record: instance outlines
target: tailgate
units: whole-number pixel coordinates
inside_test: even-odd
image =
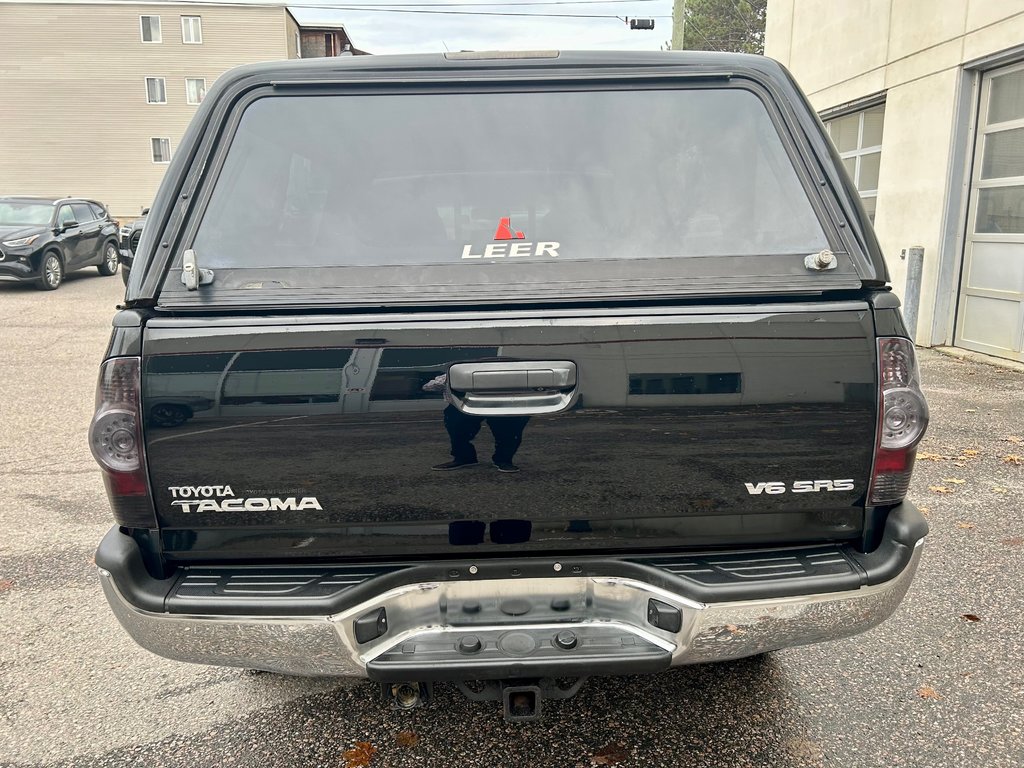
[[[156,319],[147,324],[144,340],[143,398],[147,458],[165,552],[175,558],[401,557],[591,551],[629,551],[852,539],[861,535],[874,441],[876,403],[874,330],[868,305],[852,301],[761,306],[580,313],[432,314],[412,318],[293,316],[288,318]],[[469,444],[480,463],[453,471],[434,470]],[[518,466],[519,472],[498,472],[491,458]]]

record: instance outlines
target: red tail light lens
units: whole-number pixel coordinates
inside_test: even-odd
[[[96,395],[96,408],[89,432],[90,450],[104,473],[104,480],[114,516],[119,524],[129,527],[155,528],[156,524],[145,467],[143,445],[140,382],[140,359],[136,357],[109,358],[102,364]]]
[[[903,500],[909,486],[916,454],[916,447],[925,434],[929,417],[927,403],[922,392],[913,344],[910,340],[898,337],[878,338],[879,404],[876,448],[869,503],[876,505],[896,504]]]

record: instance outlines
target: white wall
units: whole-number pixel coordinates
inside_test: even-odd
[[[948,217],[961,217],[959,207],[950,203],[963,179],[954,172],[954,153],[971,149],[970,137],[964,137],[964,146],[955,146],[953,140],[964,63],[1024,44],[1024,0],[769,0],[766,30],[766,54],[788,66],[819,112],[885,91],[886,105],[875,228],[889,264],[894,291],[903,296],[907,264],[899,258],[901,250],[917,244],[925,247],[925,268],[916,338],[921,342],[952,343],[951,309],[936,311],[941,259],[960,259],[960,241],[944,236]],[[939,305],[953,307],[954,301]]]

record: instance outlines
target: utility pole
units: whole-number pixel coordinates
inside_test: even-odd
[[[672,50],[684,50],[685,26],[685,10],[686,0],[674,0],[672,36],[671,46]]]

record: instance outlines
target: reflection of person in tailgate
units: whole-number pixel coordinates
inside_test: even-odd
[[[448,403],[443,414],[444,424],[450,439],[452,460],[432,467],[435,471],[445,471],[478,465],[478,460],[475,446],[472,442],[479,432],[482,424],[486,421],[496,443],[491,461],[500,472],[511,473],[518,472],[520,468],[511,461],[521,444],[523,432],[529,420],[529,416],[515,417],[482,417],[465,414],[452,404],[447,393],[447,374],[442,374],[423,385],[422,389],[427,392],[443,392]]]

